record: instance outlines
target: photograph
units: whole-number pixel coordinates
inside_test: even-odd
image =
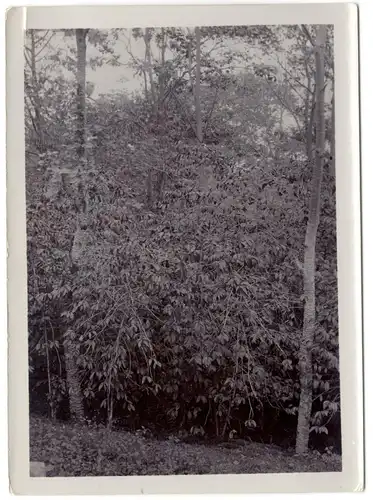
[[[360,456],[348,426],[360,426],[360,417],[345,415],[348,366],[342,362],[341,334],[346,295],[341,299],[341,287],[349,286],[340,271],[347,266],[338,232],[346,217],[339,209],[344,188],[341,183],[342,154],[343,98],[336,67],[336,25],[332,23],[254,23],[207,23],[196,15],[194,23],[140,23],[118,28],[80,27],[33,26],[30,21],[22,34],[22,48],[24,151],[23,183],[25,262],[24,286],[27,349],[22,358],[27,366],[26,429],[29,478],[117,478],[212,476],[240,477],[281,475],[285,478],[330,473],[347,474],[350,449],[356,465]],[[352,355],[351,382],[359,392],[357,359]],[[344,360],[350,355],[345,343]]]
[[[126,29],[27,30],[25,38],[25,105],[30,425],[30,461],[44,464],[50,476],[62,476],[298,472],[341,471],[341,453],[334,153],[333,26],[281,25]]]

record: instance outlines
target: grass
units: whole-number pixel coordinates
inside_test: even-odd
[[[90,476],[164,475],[184,474],[239,474],[299,472],[328,472],[341,470],[341,457],[336,455],[322,455],[314,451],[306,456],[296,456],[293,451],[284,450],[276,446],[250,442],[233,449],[228,449],[219,445],[210,446],[199,444],[187,444],[172,438],[162,441],[145,437],[136,433],[80,425],[69,422],[52,422],[45,418],[30,416],[30,460],[45,462],[49,470],[48,475],[53,477]]]

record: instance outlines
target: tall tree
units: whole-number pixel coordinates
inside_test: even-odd
[[[335,98],[334,81],[334,77],[333,79],[332,101],[331,122],[331,157],[331,161],[332,171],[335,176]]]
[[[77,119],[76,126],[77,154],[79,159],[85,158],[86,152],[86,63],[87,41],[86,39],[88,31],[87,29],[76,29],[76,39],[77,57],[76,76],[77,105],[76,118]]]
[[[195,84],[194,93],[195,101],[196,123],[196,133],[198,141],[203,142],[202,118],[201,113],[201,37],[200,28],[196,26],[195,30],[196,44],[196,59],[195,80]]]
[[[313,151],[312,152],[313,134],[316,98],[316,89],[314,85],[313,86],[314,79],[312,70],[309,66],[310,57],[305,56],[304,60],[305,72],[307,79],[307,91],[305,101],[305,113],[304,117],[306,140],[306,151],[309,161],[312,161],[312,157]]]
[[[159,40],[160,48],[160,58],[159,79],[158,77],[159,83],[159,103],[158,110],[162,115],[164,108],[164,99],[166,79],[165,57],[167,44],[166,46],[167,40],[166,33],[164,28],[161,28],[160,41]]]
[[[148,75],[149,81],[153,108],[155,112],[156,109],[157,101],[155,85],[153,73],[152,53],[151,50],[151,42],[152,34],[150,28],[145,28],[144,40],[145,46],[145,62],[146,68]]]
[[[82,162],[84,165],[86,158],[86,62],[87,40],[88,29],[76,29],[76,40],[77,57],[76,68],[76,149],[78,162],[74,167],[77,171],[72,173],[71,178],[77,188],[77,193],[78,199],[76,205],[77,210],[76,217],[76,229],[74,234],[71,255],[71,263],[74,269],[79,270],[82,251],[84,251],[84,233],[80,222],[81,216],[87,209],[83,194],[84,188],[82,176]],[[77,359],[79,355],[79,346],[75,337],[74,331],[69,331],[65,343],[66,373],[67,384],[69,393],[70,413],[73,418],[79,421],[84,420],[84,408],[81,390]]]
[[[312,385],[313,380],[312,365],[312,351],[316,321],[315,284],[316,241],[320,215],[320,203],[324,156],[325,131],[324,100],[324,82],[325,78],[324,55],[326,40],[326,26],[320,25],[317,31],[315,47],[316,81],[316,144],[309,214],[305,240],[304,267],[304,306],[303,329],[300,341],[299,358],[300,382],[300,397],[298,413],[298,420],[296,442],[296,453],[301,454],[307,453],[308,449],[313,390]]]

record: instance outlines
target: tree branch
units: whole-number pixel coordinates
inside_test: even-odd
[[[272,92],[275,96],[286,109],[290,112],[294,119],[298,128],[299,133],[301,134],[302,133],[302,129],[300,126],[299,120],[298,117],[294,111],[295,110],[292,110],[290,106],[275,90],[271,88]]]
[[[277,58],[279,66],[285,71],[287,75],[291,77],[292,81],[293,80],[302,87],[309,92],[309,88],[305,85],[300,82],[299,79],[295,78],[281,63],[279,59],[280,58]],[[297,92],[300,98],[301,97],[303,100],[303,97]],[[293,88],[292,86],[293,90],[296,90]]]
[[[47,41],[39,51],[35,54],[35,58],[37,58],[42,51],[47,47],[53,37],[54,37],[55,33],[54,34],[53,32]]]
[[[217,100],[218,92],[219,92],[219,88],[217,86],[213,102],[211,108],[211,109],[208,114],[207,118],[205,122],[205,132],[207,131],[210,120],[216,104]]]
[[[315,44],[307,28],[303,23],[301,26],[301,28],[303,32],[306,36],[307,38],[310,42],[313,47],[315,46]]]
[[[175,99],[184,115],[190,127],[198,140],[199,140],[197,133],[189,117],[183,108],[183,107],[181,103],[175,93],[171,89],[171,93]]]

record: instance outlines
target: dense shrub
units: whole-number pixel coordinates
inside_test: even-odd
[[[284,150],[277,161],[257,162],[238,172],[232,172],[234,154],[227,149],[224,155],[211,146],[184,143],[181,123],[167,139],[143,130],[141,134],[129,118],[132,104],[114,109],[112,104],[107,115],[101,106],[93,122],[104,119],[106,135],[99,140],[99,155],[107,155],[107,163],[98,163],[98,155],[92,157],[86,182],[92,200],[84,237],[89,241],[84,257],[84,273],[72,276],[68,267],[68,253],[73,224],[66,216],[70,209],[69,199],[64,192],[47,201],[43,194],[28,209],[30,243],[29,251],[30,328],[34,336],[46,329],[55,375],[61,377],[62,371],[58,366],[63,334],[71,325],[79,342],[83,393],[88,407],[114,405],[114,417],[130,420],[136,415],[148,420],[150,410],[159,416],[159,421],[201,435],[207,432],[227,435],[233,430],[240,433],[259,432],[264,413],[271,407],[279,412],[273,418],[283,422],[285,412],[294,413],[299,395],[297,367],[298,340],[302,325],[302,276],[300,264],[304,239],[306,204],[310,174],[307,162],[301,158],[295,163]],[[331,185],[327,184],[324,202],[318,257],[318,330],[314,374],[314,387],[320,394],[314,419],[315,430],[319,430],[338,408],[334,398],[338,394],[337,327],[331,301],[336,302],[335,255],[330,253],[335,235]],[[160,200],[151,207],[146,202],[146,182],[149,170],[155,177],[161,168],[166,174]],[[63,152],[59,151],[58,157],[45,160],[58,165],[64,162]],[[209,180],[204,185],[200,183],[201,168]]]
[[[190,44],[182,32],[175,30],[175,58],[161,69],[155,64],[156,91],[160,93],[160,74],[174,94],[165,92],[156,111],[145,95],[113,94],[87,100],[86,161],[76,157],[74,82],[61,75],[53,77],[45,69],[49,85],[39,96],[42,103],[45,142],[41,145],[31,124],[26,131],[27,148],[27,207],[30,381],[32,411],[45,412],[60,418],[68,418],[65,342],[79,346],[77,365],[87,419],[130,427],[152,424],[159,432],[176,430],[202,437],[214,435],[222,439],[238,435],[293,446],[300,389],[298,359],[304,307],[302,265],[312,169],[306,157],[305,135],[298,122],[305,118],[296,96],[288,90],[287,101],[283,105],[284,83],[278,82],[268,67],[255,67],[243,74],[226,71],[206,57],[202,62],[202,113],[204,120],[204,141],[197,140],[192,117],[195,105],[189,81],[177,75],[188,73],[188,61],[181,56]],[[316,332],[313,348],[313,404],[312,421],[313,445],[337,446],[340,441],[335,204],[334,174],[325,166],[316,265]],[[229,27],[211,32],[212,40],[223,36],[256,37],[264,46],[276,31],[255,27],[254,33]],[[279,131],[277,111],[280,103],[283,112],[298,113],[295,126]],[[77,267],[72,260],[73,241],[84,249]],[[297,70],[305,61],[294,56],[303,50],[301,43],[289,59]],[[91,43],[105,44],[106,35],[91,30]],[[77,206],[83,192],[88,208],[85,214]],[[223,52],[227,65],[233,64],[234,55]]]

